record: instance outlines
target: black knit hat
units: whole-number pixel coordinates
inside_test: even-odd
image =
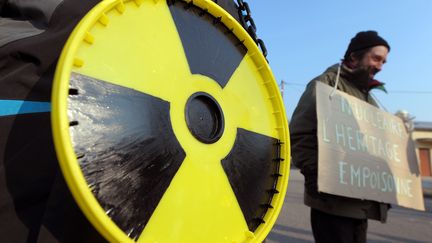
[[[390,47],[386,40],[379,36],[377,32],[369,30],[370,31],[364,31],[357,33],[355,37],[352,38],[347,50],[344,56],[344,59],[347,60],[350,54],[353,52],[372,47],[380,45],[386,46],[388,49],[388,51],[390,51]]]

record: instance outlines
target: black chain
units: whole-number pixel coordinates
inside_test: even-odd
[[[242,25],[247,31],[252,38],[260,48],[264,56],[266,57],[268,53],[263,40],[258,38],[256,31],[257,29],[254,21],[251,15],[251,12],[248,3],[242,0],[237,0],[238,6],[238,13],[240,22]]]

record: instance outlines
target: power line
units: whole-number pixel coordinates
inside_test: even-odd
[[[307,84],[297,83],[293,83],[283,82],[287,85],[294,86],[298,86],[305,87],[306,85]]]
[[[409,90],[389,90],[387,91],[390,95],[391,93],[396,94],[432,94],[432,91],[427,91]],[[284,84],[288,86],[298,86],[305,87],[307,84],[291,82],[288,82],[284,81]]]
[[[400,90],[396,90],[394,91],[387,91],[390,93],[394,93],[398,94],[396,93],[407,94],[432,94],[432,91],[411,91],[405,90],[407,91]]]

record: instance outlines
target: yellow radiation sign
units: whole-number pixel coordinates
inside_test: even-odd
[[[287,122],[282,100],[277,85],[265,58],[249,35],[233,17],[213,2],[205,0],[178,1],[137,0],[133,1],[107,0],[101,2],[85,16],[72,34],[63,50],[56,72],[52,100],[52,122],[56,149],[63,173],[75,199],[87,217],[103,236],[112,242],[261,242],[271,230],[282,207],[289,177],[289,142]]]

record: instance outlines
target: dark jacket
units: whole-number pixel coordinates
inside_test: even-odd
[[[322,74],[311,81],[307,86],[293,114],[290,124],[291,147],[292,159],[294,165],[300,169],[305,178],[305,186],[304,201],[306,205],[313,208],[330,214],[347,217],[362,219],[368,218],[378,220],[385,222],[387,216],[388,204],[373,201],[356,199],[322,193],[317,191],[318,157],[317,122],[316,109],[316,98],[315,87],[317,82],[322,82],[334,87],[337,73],[338,66],[337,64],[330,67]],[[377,104],[369,94],[368,83],[368,75],[363,72],[355,72],[342,64],[337,90],[339,90],[365,101],[372,105],[377,106]]]
[[[57,161],[52,139],[49,109],[42,109],[32,113],[20,112],[5,115],[0,113],[0,242],[106,242],[84,216],[72,197],[65,183]],[[0,0],[0,101],[12,102],[17,101],[50,104],[52,82],[57,60],[64,45],[71,32],[81,19],[99,0],[78,1],[74,0],[52,0],[48,1],[36,0],[29,1],[7,0]]]

